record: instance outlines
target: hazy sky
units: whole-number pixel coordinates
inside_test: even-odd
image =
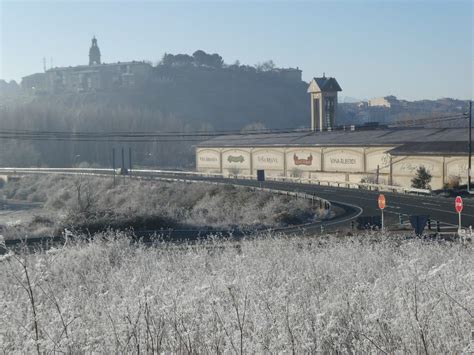
[[[298,67],[302,69],[304,81],[319,75],[335,76],[343,88],[342,97],[369,98],[391,94],[408,99],[451,97],[467,99],[473,96],[473,5],[471,0],[459,1],[309,1],[222,1],[216,2],[194,1],[97,2],[93,1],[41,1],[25,2],[0,0],[0,29],[1,33],[0,64],[0,78],[20,80],[22,76],[43,71],[43,57],[47,58],[48,68],[52,57],[54,67],[87,64],[91,37],[96,34],[104,62],[135,60],[148,60],[156,62],[166,53],[192,53],[198,49],[221,54],[227,64],[239,59],[242,64],[253,64],[271,59],[280,67]]]

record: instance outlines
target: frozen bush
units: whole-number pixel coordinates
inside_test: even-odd
[[[311,207],[309,201],[276,195],[268,192],[255,191],[249,188],[239,188],[228,185],[211,185],[195,183],[187,183],[153,182],[127,179],[125,184],[121,183],[114,187],[112,179],[86,176],[75,177],[58,175],[32,175],[6,185],[3,192],[10,198],[44,203],[44,208],[57,218],[57,231],[64,227],[85,231],[96,232],[110,228],[119,229],[127,228],[146,229],[172,228],[177,226],[193,228],[236,229],[248,230],[258,228],[281,226],[312,221],[320,215],[318,210]]]
[[[0,351],[7,353],[55,352],[120,353],[140,352],[157,353],[402,353],[468,353],[473,307],[474,262],[472,245],[406,240],[395,235],[367,234],[344,239],[270,235],[239,241],[211,239],[197,244],[177,244],[157,243],[153,248],[131,242],[126,235],[109,233],[97,236],[94,241],[70,243],[64,247],[43,252],[9,254],[0,261]]]

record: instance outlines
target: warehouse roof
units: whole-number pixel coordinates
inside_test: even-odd
[[[384,146],[403,145],[409,143],[425,143],[429,144],[422,149],[428,150],[427,146],[439,144],[439,142],[446,142],[447,145],[440,145],[438,149],[446,149],[445,152],[450,152],[450,147],[447,143],[456,142],[467,142],[468,138],[468,128],[381,128],[366,130],[362,129],[353,131],[349,130],[340,130],[329,132],[310,132],[306,131],[283,133],[239,134],[233,135],[219,136],[209,140],[200,143],[197,147],[280,147],[287,146],[291,147],[308,146]],[[413,144],[412,149],[417,148]]]
[[[393,149],[388,152],[392,155],[437,155],[449,153],[451,155],[466,155],[468,152],[468,141],[454,141],[446,142],[440,141],[442,142],[431,142],[409,143],[404,144]]]

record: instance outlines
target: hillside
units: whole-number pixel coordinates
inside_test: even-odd
[[[55,94],[18,92],[15,97],[0,94],[2,100],[0,129],[22,129],[46,131],[153,131],[240,130],[249,125],[270,128],[283,128],[303,126],[308,123],[309,107],[306,91],[307,84],[299,79],[285,76],[287,70],[270,67],[253,67],[236,65],[216,66],[164,62],[156,66],[146,81],[132,89],[123,89]],[[110,166],[111,147],[122,147],[121,143],[21,142],[10,142],[0,150],[0,164],[5,165],[18,165],[20,160],[25,165],[40,165],[57,166],[70,165],[83,161]],[[193,165],[193,142],[154,142],[133,144],[134,159],[137,164],[176,167]]]
[[[306,82],[301,80],[301,70],[292,68],[278,68],[270,61],[253,66],[225,63],[219,55],[196,51],[192,56],[184,54],[166,54],[158,65],[142,64],[149,67],[146,77],[132,87],[83,91],[34,91],[19,87],[15,82],[0,81],[0,108],[1,112],[0,129],[48,131],[84,131],[88,132],[125,131],[159,131],[178,132],[230,130],[241,130],[247,127],[275,129],[309,127],[309,101]],[[165,142],[161,139],[146,143],[96,142],[76,142],[12,141],[2,144],[0,151],[0,165],[21,166],[69,166],[84,162],[106,166],[111,166],[112,147],[118,149],[132,147],[134,164],[148,166],[192,168],[194,164],[194,145],[198,142],[183,139]],[[390,108],[370,106],[367,102],[349,103],[339,103],[338,123],[342,125],[353,124],[357,125],[376,121],[385,123],[464,112],[467,105],[466,101],[447,99],[433,101],[427,100],[410,102],[387,97],[396,101]],[[447,123],[452,126],[466,125],[463,118]]]

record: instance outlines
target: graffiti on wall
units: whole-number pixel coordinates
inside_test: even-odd
[[[217,157],[205,156],[199,156],[199,161],[204,162],[218,162],[218,158]]]
[[[294,164],[297,165],[304,165],[308,166],[312,165],[313,159],[313,157],[311,153],[307,158],[299,158],[295,153],[293,156]]]
[[[283,171],[284,168],[283,163],[283,157],[281,153],[276,151],[272,151],[268,150],[269,151],[259,151],[254,153],[253,158],[254,165],[254,169],[279,169]]]
[[[404,162],[398,164],[397,167],[398,172],[403,173],[415,174],[419,167],[424,166],[431,174],[435,169],[435,168],[434,164],[410,163],[412,162]]]
[[[235,156],[229,155],[227,158],[228,162],[231,163],[242,163],[246,160],[245,159],[243,155]]]
[[[330,160],[331,164],[338,165],[355,165],[357,162],[355,158],[330,158]]]
[[[443,170],[443,163],[441,159],[437,158],[430,158],[418,157],[416,158],[403,158],[397,162],[394,163],[392,171],[394,176],[398,175],[403,176],[413,176],[417,174],[417,170],[422,166],[434,177],[442,176]]]
[[[272,157],[257,156],[257,161],[261,163],[272,164],[278,164],[278,158]]]
[[[250,169],[250,156],[249,152],[243,150],[237,149],[233,149],[222,152],[222,163],[224,169],[232,168],[245,169]]]
[[[198,155],[198,159],[197,163],[200,167],[207,168],[214,168],[219,169],[220,165],[220,156],[218,152],[211,150],[202,150],[197,153]]]
[[[348,150],[344,149],[329,151],[324,154],[325,169],[329,171],[363,171],[363,155],[357,151]]]

